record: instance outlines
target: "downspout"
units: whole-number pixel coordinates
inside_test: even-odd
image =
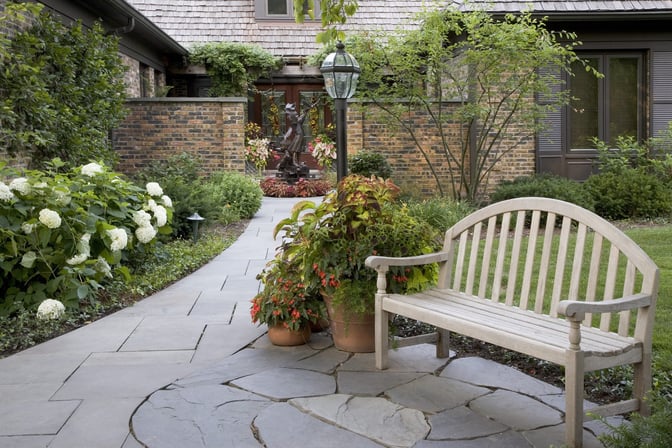
[[[133,16],[129,16],[127,20],[127,25],[113,29],[107,32],[106,35],[113,35],[126,34],[134,30],[135,26],[135,19]]]

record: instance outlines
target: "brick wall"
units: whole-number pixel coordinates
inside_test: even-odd
[[[363,149],[379,152],[385,155],[393,168],[393,180],[405,190],[426,196],[438,193],[436,177],[440,180],[445,195],[452,195],[450,169],[440,136],[435,127],[423,111],[410,111],[405,119],[413,128],[420,145],[426,151],[424,156],[408,132],[386,121],[385,114],[374,104],[350,103],[348,111],[348,153],[353,154]],[[515,150],[507,154],[498,162],[489,179],[489,192],[499,182],[535,173],[535,139],[531,137],[515,143]],[[443,127],[450,147],[459,158],[461,135],[467,130],[458,123],[453,123]],[[444,106],[444,113],[449,114],[451,105]],[[435,174],[430,171],[430,164]],[[452,175],[459,174],[455,170]],[[453,163],[453,170],[457,168]]]
[[[119,170],[130,174],[145,166],[151,161],[169,158],[169,156],[186,152],[202,159],[205,173],[225,170],[230,171],[244,172],[244,130],[247,102],[244,98],[144,98],[127,100],[129,112],[126,118],[113,133],[113,147],[120,157]]]

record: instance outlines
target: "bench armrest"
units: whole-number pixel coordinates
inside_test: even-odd
[[[558,305],[558,312],[563,315],[567,316],[571,320],[576,320],[580,321],[584,319],[586,313],[607,313],[624,311],[637,308],[645,307],[651,305],[651,295],[640,293],[612,300],[597,302],[588,302],[568,300],[560,301]]]
[[[417,256],[401,257],[369,256],[365,261],[365,265],[378,271],[382,270],[386,271],[389,266],[414,266],[427,264],[446,261],[449,255],[447,252],[435,252],[437,253],[426,254]]]

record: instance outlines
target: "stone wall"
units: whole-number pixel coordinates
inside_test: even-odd
[[[114,148],[120,157],[119,170],[130,174],[146,166],[152,161],[166,159],[173,155],[185,152],[201,158],[204,169],[204,174],[219,171],[245,172],[244,149],[244,128],[246,116],[247,100],[243,98],[143,98],[127,100],[129,112],[126,118],[113,133],[112,139]]]

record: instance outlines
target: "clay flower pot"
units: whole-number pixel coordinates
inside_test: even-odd
[[[375,351],[375,334],[374,313],[354,313],[348,310],[342,305],[334,305],[330,296],[323,295],[329,316],[330,329],[335,347],[339,350],[356,353],[370,353]]]
[[[279,346],[294,346],[306,344],[310,339],[311,333],[310,327],[306,326],[299,330],[290,330],[286,328],[281,324],[277,324],[275,325],[269,325],[268,330],[268,336],[272,344]]]

